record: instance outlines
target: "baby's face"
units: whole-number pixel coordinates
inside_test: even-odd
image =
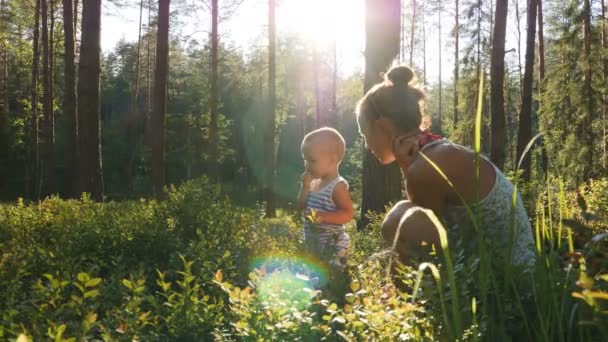
[[[320,178],[332,172],[337,166],[337,162],[335,154],[330,151],[332,150],[318,143],[310,143],[312,144],[307,144],[303,147],[302,152],[306,171],[314,178]]]

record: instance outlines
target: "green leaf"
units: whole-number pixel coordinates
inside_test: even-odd
[[[94,290],[93,290],[85,292],[84,297],[85,299],[90,298],[94,298],[98,296],[100,292],[96,289]]]
[[[85,287],[87,287],[88,288],[97,286],[102,280],[101,278],[93,278],[86,282]]]
[[[122,282],[123,285],[129,289],[133,290],[133,286],[131,282],[127,279],[123,279]]]
[[[90,276],[86,273],[82,272],[77,275],[78,282],[79,280],[82,283],[86,283],[90,278]]]

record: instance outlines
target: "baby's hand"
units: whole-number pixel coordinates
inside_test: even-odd
[[[313,178],[308,172],[304,172],[301,176],[301,180],[303,184],[303,186],[308,187],[312,181],[313,179]]]

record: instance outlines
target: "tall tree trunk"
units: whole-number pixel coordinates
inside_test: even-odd
[[[100,129],[100,36],[101,10],[101,0],[88,0],[83,3],[83,10],[81,24],[81,32],[80,57],[78,67],[77,104],[78,122],[79,158],[79,166],[80,192],[90,193],[92,200],[103,201],[103,186]]]
[[[63,0],[63,13],[64,19],[63,23],[64,33],[64,89],[63,110],[65,118],[65,130],[66,134],[64,155],[65,159],[65,181],[64,185],[65,191],[64,195],[69,198],[77,197],[78,185],[78,173],[75,167],[78,157],[78,130],[76,108],[76,104],[77,100],[76,95],[75,72],[75,41],[73,4],[72,0]]]
[[[454,80],[453,84],[454,88],[453,103],[453,128],[456,129],[459,120],[458,105],[459,100],[458,99],[459,66],[459,4],[459,0],[455,0],[455,12],[454,16],[455,20],[455,27],[454,31],[455,39],[455,44],[454,75]]]
[[[337,108],[337,92],[338,76],[337,53],[337,40],[334,36],[333,41],[332,61],[333,63],[332,72],[331,95],[330,112],[330,117],[328,121],[328,125],[332,127],[338,127]]]
[[[544,25],[542,4],[542,0],[537,0],[538,4],[538,18],[537,22],[538,30],[538,41],[539,65],[539,95],[543,95],[544,90],[545,68],[545,59],[544,36]],[[545,139],[542,139],[541,150],[541,169],[545,179],[548,177],[548,157],[545,143]],[[542,101],[539,100],[539,110],[540,114],[542,110]]]
[[[504,82],[505,64],[504,66],[505,52],[506,22],[508,7],[508,0],[496,0],[495,26],[493,32],[491,64],[491,143],[490,154],[492,162],[501,169],[504,167],[505,157],[506,140],[504,100]]]
[[[400,0],[390,0],[379,2],[372,0],[366,0],[366,47],[364,91],[368,90],[376,83],[381,81],[380,72],[385,71],[399,52],[399,39],[400,17],[399,12]],[[386,166],[381,165],[367,150],[364,152],[362,174],[362,194],[361,217],[358,223],[359,229],[365,228],[368,222],[367,213],[371,211],[376,212],[384,212],[386,204],[399,200],[402,196],[402,190],[401,173],[396,163]]]
[[[50,95],[49,98],[51,110],[50,122],[51,128],[50,132],[51,134],[51,141],[54,146],[55,142],[55,124],[54,103],[54,99],[55,69],[55,26],[55,1],[49,2],[50,8],[50,14],[49,37],[49,91]],[[54,161],[52,165],[54,166]]]
[[[584,22],[584,54],[585,58],[584,83],[584,92],[586,112],[583,126],[585,131],[587,149],[583,169],[583,175],[586,181],[587,180],[594,176],[593,167],[593,154],[595,139],[594,140],[593,123],[594,107],[593,100],[592,77],[593,68],[591,66],[591,11],[590,0],[584,0],[583,18]]]
[[[267,121],[265,137],[266,175],[266,216],[271,218],[276,216],[274,191],[275,175],[275,127],[276,93],[276,65],[275,61],[276,49],[276,29],[275,4],[275,0],[269,0],[268,4],[269,6],[268,18],[269,22],[269,28],[268,37],[269,41],[268,60],[268,101],[269,113]]]
[[[518,76],[519,83],[520,99],[523,95],[523,78],[522,80],[523,74],[522,66],[521,49],[521,15],[519,5],[519,0],[514,0],[514,4],[516,13],[516,21],[517,25],[516,36],[517,49],[518,57],[518,71],[519,69]]]
[[[405,49],[406,43],[406,32],[405,25],[406,21],[405,19],[406,17],[405,4],[403,1],[400,6],[401,18],[401,22],[400,29],[401,27],[400,46],[400,62],[405,63],[406,53]]]
[[[411,0],[412,10],[411,22],[410,35],[410,49],[409,64],[412,68],[413,66],[414,44],[415,42],[415,32],[416,10],[416,0]],[[380,4],[377,5],[380,6]]]
[[[315,128],[319,128],[323,120],[322,116],[322,106],[320,78],[320,58],[317,45],[313,41],[313,57],[312,55],[313,63],[313,77],[315,100]]]
[[[209,127],[209,136],[208,147],[209,151],[208,156],[208,174],[211,179],[217,180],[219,175],[219,166],[217,162],[218,149],[218,114],[218,98],[219,94],[217,85],[218,81],[218,47],[219,43],[218,24],[218,0],[212,0],[212,19],[211,42],[211,81],[209,99],[210,122]]]
[[[152,23],[151,16],[151,0],[148,0],[147,41],[147,59],[146,63],[147,67],[146,74],[146,96],[144,116],[144,147],[145,165],[146,175],[151,170],[151,163],[149,155],[152,149],[151,142],[152,130],[151,126],[152,106],[151,100],[152,96],[152,51],[151,47],[152,33],[151,27]]]
[[[602,36],[602,43],[604,51],[603,66],[603,79],[604,83],[603,104],[602,108],[603,136],[603,156],[602,160],[604,169],[606,172],[607,162],[608,145],[607,138],[606,117],[608,113],[608,23],[606,15],[607,8],[605,4],[605,0],[601,0]]]
[[[49,26],[49,20],[48,15],[49,11],[48,6],[50,2],[42,1],[41,6],[41,21],[42,59],[43,87],[43,115],[40,139],[39,143],[40,159],[40,170],[37,188],[37,198],[40,199],[51,194],[52,156],[53,143],[52,138],[52,105],[51,82],[50,51]]]
[[[38,180],[39,168],[39,151],[38,147],[39,143],[38,86],[39,70],[39,58],[40,53],[39,49],[40,15],[40,8],[42,0],[36,0],[33,39],[32,83],[31,92],[31,114],[29,126],[30,135],[29,140],[29,165],[27,179],[27,185],[26,193],[28,193],[31,199],[37,199]]]
[[[442,41],[442,31],[441,20],[442,4],[441,0],[439,0],[438,17],[438,40],[439,44],[438,48],[439,60],[438,66],[439,74],[439,81],[438,79],[439,87],[439,98],[438,125],[437,130],[441,135],[442,131],[442,120],[443,112],[442,103],[443,105],[442,98],[442,48],[443,50]]]
[[[427,84],[427,70],[426,49],[426,13],[425,8],[423,3],[422,16],[422,40],[423,68],[423,85],[426,86]]]
[[[527,5],[527,27],[526,46],[525,67],[523,83],[523,90],[519,124],[517,148],[517,163],[521,159],[526,146],[532,137],[532,104],[533,82],[533,73],[536,29],[537,4],[536,0],[528,0]],[[523,160],[521,167],[523,172],[523,178],[526,182],[530,180],[530,157],[528,153]]]
[[[481,74],[481,37],[482,33],[481,30],[482,12],[481,8],[482,4],[482,0],[478,0],[477,7],[477,42],[476,46],[477,50],[477,61],[476,59],[477,66],[476,75],[479,77]]]
[[[168,69],[169,22],[169,18],[170,0],[159,0],[158,5],[158,21],[156,55],[156,65],[154,87],[154,105],[153,114],[151,118],[152,138],[151,144],[152,148],[151,165],[151,172],[153,187],[153,191],[156,198],[162,198],[166,180],[165,159],[165,121],[167,97]]]
[[[76,42],[76,38],[78,31],[78,20],[79,4],[79,0],[74,0],[73,9],[73,30],[75,39],[74,39]]]
[[[132,86],[129,110],[129,116],[127,120],[127,147],[128,151],[126,173],[127,187],[131,192],[134,172],[134,163],[136,154],[138,125],[140,121],[139,120],[137,105],[138,94],[139,90],[140,72],[141,33],[143,10],[143,0],[140,0],[140,7],[138,33],[138,37],[136,61],[135,73]]]

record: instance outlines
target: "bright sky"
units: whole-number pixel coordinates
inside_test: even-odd
[[[336,34],[339,73],[345,75],[364,71],[364,41],[365,37],[364,0],[278,0],[277,17],[278,36],[288,33],[298,33],[322,44],[327,43],[332,34]],[[264,31],[267,26],[268,0],[245,0],[239,9],[228,20],[220,22],[220,33],[223,38],[232,41],[245,52]],[[453,70],[453,42],[449,35],[453,25],[453,19],[449,13],[443,13],[442,22],[443,23],[441,45],[440,47],[436,15],[427,17],[427,79],[429,83],[436,83],[439,73],[439,49],[442,49],[442,77],[444,81],[450,80]],[[106,1],[103,8],[101,45],[104,52],[109,52],[122,37],[131,42],[137,40],[139,8],[136,4],[129,8],[122,8],[118,10]],[[200,40],[205,40],[210,30],[210,11],[200,11],[180,17],[182,36],[189,35]],[[508,27],[506,50],[515,47],[515,27]],[[196,0],[173,0],[172,4],[179,2],[191,3]],[[415,59],[421,61],[422,52],[418,52]],[[144,24],[148,14],[144,13]],[[525,30],[525,16],[522,21]],[[512,9],[508,15],[513,16]],[[514,22],[510,20],[508,26]]]
[[[363,70],[364,33],[364,0],[281,0],[276,11],[278,35],[289,33],[297,33],[326,45],[333,31],[337,37],[337,43],[338,63],[341,74],[349,74]],[[220,33],[223,39],[229,40],[246,50],[267,29],[267,20],[268,4],[267,0],[245,0],[236,12],[228,20],[220,22]],[[123,38],[129,41],[137,40],[137,29],[139,17],[139,7],[123,8],[117,11],[113,5],[106,3],[103,8],[101,46],[104,53],[112,50],[118,41]],[[206,39],[210,30],[210,11],[199,11],[193,15],[180,17],[183,24],[182,35],[189,35],[200,40]],[[348,8],[347,14],[342,15],[336,15],[338,8]],[[144,13],[144,25],[147,19],[147,13]],[[317,11],[324,7],[327,11]],[[328,4],[335,4],[328,8]]]

